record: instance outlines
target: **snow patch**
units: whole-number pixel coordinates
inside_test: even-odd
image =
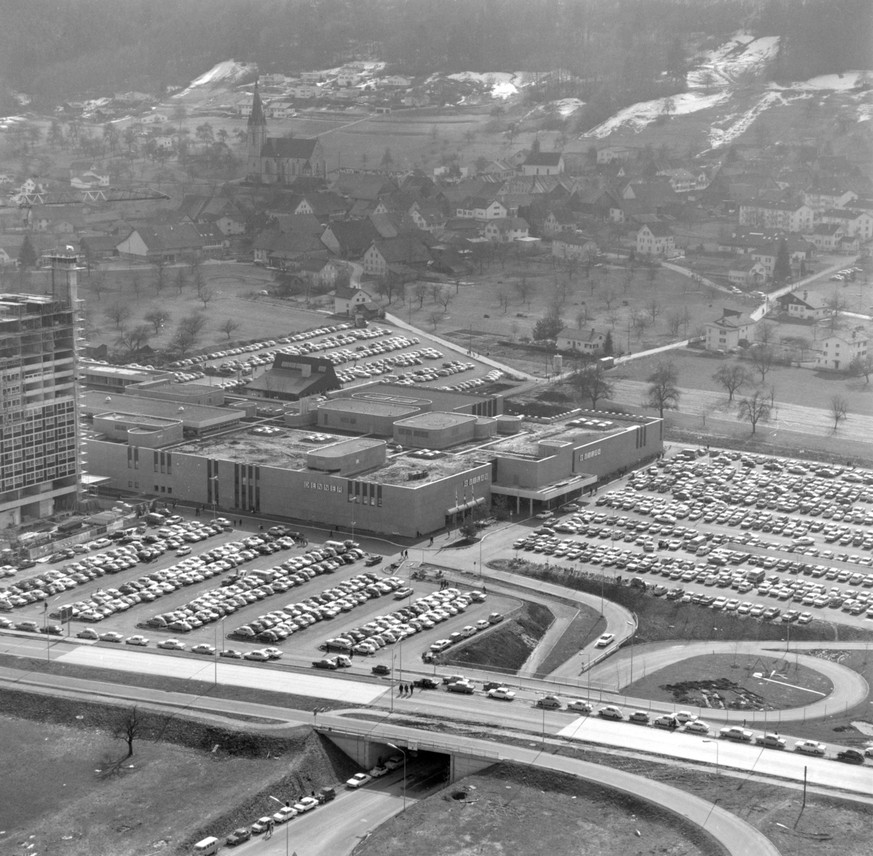
[[[866,71],[849,71],[837,74],[822,75],[803,82],[792,83],[786,86],[781,86],[772,83],[771,88],[776,89],[812,91],[828,91],[845,92],[857,89],[864,85],[873,87],[873,73]]]
[[[492,98],[504,100],[518,93],[519,87],[523,85],[522,80],[525,73],[521,72],[498,72],[480,73],[467,71],[445,75],[449,80],[473,82],[490,88],[490,94]]]
[[[696,67],[687,74],[687,83],[690,88],[697,89],[726,86],[737,81],[740,76],[750,72],[759,72],[777,55],[779,43],[779,37],[772,36],[755,38],[752,34],[741,32],[713,51],[706,52],[699,57]]]
[[[244,63],[233,60],[228,60],[219,63],[193,81],[186,89],[182,90],[178,95],[185,95],[195,89],[220,84],[234,84],[252,75],[257,73],[257,64]]]
[[[565,98],[550,103],[550,105],[557,113],[563,117],[567,117],[580,108],[585,106],[585,102],[577,98]]]
[[[584,136],[589,137],[603,138],[622,128],[626,128],[637,133],[664,115],[686,115],[708,109],[724,102],[729,97],[725,91],[707,95],[695,92],[684,92],[673,96],[635,104],[620,111],[609,119],[587,132]]]

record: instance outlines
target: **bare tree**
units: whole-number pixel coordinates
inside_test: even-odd
[[[532,288],[526,277],[522,275],[522,278],[515,281],[515,289],[518,294],[520,303],[529,305],[531,298]]]
[[[105,274],[101,271],[96,270],[91,273],[89,280],[89,287],[98,300],[101,300],[103,294],[106,288],[106,281]]]
[[[432,311],[429,316],[429,320],[433,330],[436,330],[440,321],[442,318],[442,313],[436,311]]]
[[[438,304],[442,290],[442,286],[436,283],[430,285],[430,296],[432,304]]]
[[[835,394],[830,401],[831,416],[834,422],[833,431],[837,431],[840,423],[848,418],[848,401],[841,394]]]
[[[760,375],[760,382],[763,384],[768,373],[772,367],[774,362],[774,352],[769,346],[762,344],[758,344],[749,349],[749,357],[754,368]]]
[[[678,371],[672,362],[659,362],[655,369],[647,379],[649,385],[647,393],[647,400],[648,406],[658,409],[660,418],[663,418],[665,408],[677,408],[680,399],[681,393],[677,385],[678,381]]]
[[[131,290],[133,291],[135,299],[138,301],[140,296],[141,288],[142,283],[138,275],[134,274],[132,277],[130,282],[131,286]]]
[[[569,380],[571,384],[581,397],[588,399],[591,403],[591,408],[596,409],[598,401],[604,398],[610,398],[613,393],[613,385],[611,381],[605,374],[603,367],[596,363],[585,367],[574,373]]]
[[[177,271],[175,279],[175,284],[180,297],[187,283],[187,277],[184,268],[180,267]]]
[[[501,308],[503,314],[505,315],[508,310],[509,296],[502,290],[497,292],[496,296],[498,304]]]
[[[145,724],[136,707],[134,706],[125,712],[120,720],[117,724],[114,730],[114,736],[127,742],[127,754],[123,760],[129,759],[134,753],[134,742],[143,736],[145,729]]]
[[[230,340],[234,332],[240,328],[240,322],[234,319],[229,318],[220,325],[218,329],[225,334],[228,340]]]
[[[608,288],[603,291],[601,296],[608,311],[612,308],[612,304],[615,302],[616,296],[615,292],[612,289]]]
[[[827,310],[828,327],[831,332],[835,331],[840,325],[840,318],[842,313],[846,311],[847,307],[847,303],[843,297],[839,292],[835,291],[825,301],[825,306]]]
[[[753,435],[756,431],[756,427],[759,422],[768,420],[772,411],[772,404],[769,396],[765,396],[761,390],[755,390],[751,396],[741,399],[738,405],[738,414],[739,418],[750,422]]]
[[[198,298],[202,303],[205,310],[208,305],[215,297],[213,290],[207,287],[203,287],[198,290]]]
[[[868,355],[855,357],[850,364],[849,369],[850,373],[855,376],[863,376],[865,379],[865,383],[869,383],[870,375],[873,371],[873,353]]]
[[[746,368],[738,364],[724,365],[713,375],[713,379],[718,383],[725,388],[729,395],[729,403],[732,402],[734,394],[744,385],[749,382],[750,378]]]
[[[653,298],[647,302],[646,307],[653,326],[661,313],[661,306],[657,299]]]
[[[151,324],[154,328],[154,333],[155,335],[159,334],[161,329],[170,318],[170,313],[166,310],[155,307],[144,315],[144,320]]]
[[[581,330],[583,326],[588,320],[588,312],[587,305],[583,302],[575,315],[575,321],[578,329]]]
[[[417,300],[419,309],[423,309],[423,304],[428,292],[428,286],[424,283],[416,283],[414,290],[415,297]]]
[[[161,256],[155,263],[155,275],[154,286],[156,294],[160,295],[166,285],[167,279],[167,267],[166,260]]]
[[[130,317],[130,309],[126,304],[116,301],[109,305],[104,311],[107,318],[115,324],[116,329],[120,330],[124,324]]]
[[[129,330],[122,330],[116,341],[116,345],[128,354],[132,354],[145,347],[153,334],[151,325],[146,324],[141,324]]]
[[[764,321],[763,321],[756,327],[756,339],[759,344],[764,345],[768,345],[773,341],[774,333],[774,326]]]
[[[454,296],[449,288],[443,287],[439,292],[437,296],[437,301],[443,308],[444,313],[448,311],[448,308]]]
[[[682,323],[682,317],[680,313],[672,312],[666,318],[668,331],[670,335],[675,337],[678,336]]]

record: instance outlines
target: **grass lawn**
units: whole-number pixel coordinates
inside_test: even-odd
[[[622,687],[622,692],[630,696],[696,707],[711,707],[716,709],[749,710],[751,715],[757,710],[773,710],[799,707],[820,699],[833,691],[832,683],[820,673],[787,659],[743,655],[739,656],[723,655],[712,655],[690,658],[648,675],[642,679]]]

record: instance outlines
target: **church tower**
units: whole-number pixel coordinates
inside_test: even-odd
[[[246,175],[258,181],[261,175],[261,153],[267,138],[267,131],[265,115],[260,97],[257,81],[255,85],[251,111],[247,124],[246,144],[247,162]]]

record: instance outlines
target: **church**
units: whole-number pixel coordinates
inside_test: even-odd
[[[326,169],[322,146],[318,139],[287,137],[268,137],[266,119],[257,84],[255,86],[251,112],[248,119],[246,144],[247,158],[247,180],[267,184],[291,184],[298,176],[325,177]]]

